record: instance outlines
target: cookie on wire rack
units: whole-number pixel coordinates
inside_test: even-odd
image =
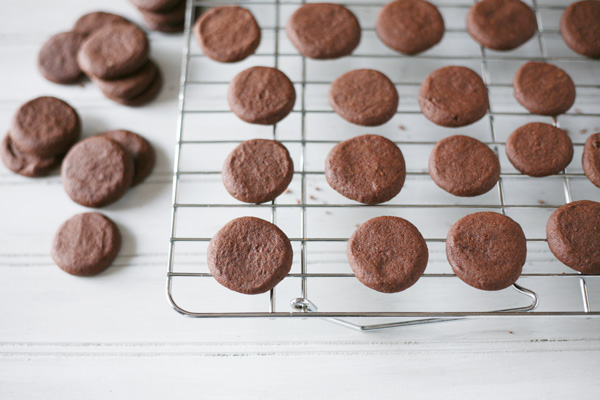
[[[460,66],[448,66],[437,70],[428,75],[421,86],[418,95],[419,106],[424,116],[435,124],[446,127],[460,127],[472,124],[484,117],[488,110],[489,106],[488,91],[481,77],[471,69]]]
[[[242,217],[230,221],[215,234],[208,245],[207,256],[209,270],[217,282],[229,289],[244,294],[258,294],[266,292],[275,287],[290,271],[293,258],[293,251],[289,239],[276,225],[261,219],[253,217]]]
[[[316,59],[334,59],[349,55],[356,49],[361,39],[361,29],[358,20],[352,12],[342,5],[327,3],[316,3],[312,4],[304,4],[293,13],[286,25],[286,34],[299,53],[306,57]]]
[[[379,12],[376,24],[376,32],[381,41],[389,47],[403,54],[414,55],[425,51],[439,43],[442,39],[445,31],[444,20],[436,6],[424,0],[397,0],[389,3]]]
[[[333,147],[326,158],[325,175],[328,184],[339,193],[347,198],[365,204],[376,204],[389,201],[399,194],[405,182],[406,172],[405,160],[401,151],[395,143],[381,136],[375,135],[362,135],[342,142]]]
[[[546,230],[548,246],[557,259],[569,267],[584,274],[600,274],[600,203],[587,200],[582,200],[569,203],[562,206],[553,212],[547,223]]]
[[[454,273],[463,281],[469,285],[478,289],[492,291],[504,289],[516,282],[520,275],[526,260],[527,250],[526,238],[520,225],[509,217],[495,212],[478,212],[464,217],[455,223],[448,232],[446,243],[446,255]]]
[[[424,273],[428,260],[428,249],[425,241],[418,229],[407,220],[392,216],[384,216],[371,219],[360,225],[349,239],[347,246],[347,256],[351,267],[357,279],[366,286],[374,290],[385,293],[395,293],[405,290],[415,284]]]
[[[194,23],[193,32],[195,37],[204,54],[215,61],[227,63],[240,62],[256,52],[261,40],[261,31],[256,20],[250,11],[244,8],[235,6],[223,6],[209,9]]]

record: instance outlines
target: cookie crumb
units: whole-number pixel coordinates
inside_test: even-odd
[[[319,188],[321,187],[315,186],[314,190],[316,191],[320,191],[321,189]]]
[[[509,334],[513,334],[513,331],[509,331]]]
[[[292,190],[288,188],[288,190],[287,188],[284,192],[284,194],[288,194],[292,193]]]
[[[577,108],[575,108],[574,111],[575,114],[583,114],[583,111],[581,109]]]
[[[544,202],[546,201],[541,200],[538,200],[538,204],[543,205],[547,204]]]
[[[310,200],[316,200],[315,196],[311,195],[309,197]]]
[[[406,127],[404,125],[400,124],[399,123],[398,128],[399,130],[404,131],[406,130]]]
[[[298,198],[296,201],[297,204],[301,204],[301,202]]]
[[[586,128],[580,130],[580,134],[584,134],[588,133],[588,129],[584,129]]]

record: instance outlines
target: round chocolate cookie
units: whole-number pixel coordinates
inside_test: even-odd
[[[489,107],[488,91],[480,76],[469,68],[457,66],[449,66],[437,70],[430,74],[421,85],[418,97],[418,101],[423,115],[435,124],[447,127],[460,127],[469,125],[484,117]]]
[[[182,2],[186,2],[183,0],[130,0],[132,4],[134,4],[138,9],[143,10],[158,12],[163,12],[171,10],[176,7]]]
[[[287,149],[279,142],[272,140],[255,139],[241,143],[227,156],[222,169],[222,177],[225,188],[235,199],[248,203],[261,203],[273,200],[286,190],[293,177],[294,169],[293,162]]]
[[[432,151],[429,161],[429,173],[433,181],[442,189],[456,196],[467,197],[477,196],[486,193],[494,187],[500,178],[500,164],[497,156],[488,146],[473,138],[460,135],[456,135],[444,139],[438,142]]]
[[[422,52],[432,47],[440,42],[445,32],[444,21],[436,6],[424,0],[397,0],[387,4],[379,13],[376,24],[376,32],[381,41],[389,47],[399,52],[409,55],[414,55]]]
[[[360,69],[345,73],[334,81],[329,91],[329,103],[337,114],[351,123],[364,126],[379,126],[389,121],[396,113],[399,101],[399,95],[394,85],[387,76],[378,71],[367,69]]]
[[[548,221],[546,229],[548,246],[557,259],[571,268],[584,274],[600,274],[600,203],[592,201],[584,200],[566,204],[555,210]]]
[[[17,146],[25,152],[44,157],[50,157],[60,154],[64,154],[78,139],[81,129],[80,119],[76,111],[64,101],[53,97],[38,97],[22,105],[13,117],[11,129],[11,137]]]
[[[520,225],[510,218],[501,214],[493,212],[478,212],[464,217],[455,223],[448,232],[446,243],[446,252],[447,258],[455,274],[463,281],[469,285],[478,289],[491,291],[504,289],[515,283],[520,276],[526,260],[527,250],[526,238]]]
[[[327,181],[332,188],[347,198],[366,204],[376,204],[386,202],[395,197],[401,190],[405,181],[406,171],[404,158],[399,148],[391,141],[381,136],[375,135],[364,135],[347,140],[336,145],[329,153],[326,159],[325,176]]]
[[[351,267],[357,279],[366,286],[374,290],[385,293],[394,293],[402,291],[413,285],[424,273],[428,260],[428,249],[424,239],[416,227],[407,220],[391,216],[384,216],[371,219],[361,225],[349,239],[347,247],[347,256]]]
[[[54,237],[51,249],[51,255],[57,265],[68,274],[79,276],[88,276],[98,274],[110,266],[120,251],[122,240],[120,231],[114,222],[104,215],[94,212],[89,212],[73,216],[61,225]]]
[[[156,98],[160,92],[163,84],[162,74],[158,68],[157,69],[156,75],[149,87],[139,94],[129,99],[113,96],[104,93],[107,98],[120,104],[132,107],[142,106],[150,102]]]
[[[513,80],[514,96],[521,105],[534,114],[554,116],[564,113],[571,108],[575,101],[576,93],[575,85],[569,75],[563,70],[551,64],[540,62],[528,62],[518,70]]]
[[[286,26],[286,32],[291,42],[303,56],[315,59],[334,59],[351,54],[358,45],[361,38],[361,30],[358,20],[351,11],[339,4],[323,3],[304,4],[293,13]]]
[[[589,180],[596,186],[600,188],[600,133],[596,133],[589,136],[585,143],[582,160],[583,171]]]
[[[186,3],[185,1],[182,1],[171,10],[166,11],[162,12],[156,12],[140,9],[140,11],[145,21],[151,25],[159,26],[162,25],[182,25],[185,19]]]
[[[93,32],[107,25],[122,23],[130,23],[127,19],[115,14],[103,12],[93,12],[84,15],[77,20],[72,28],[72,32],[78,33],[86,37],[90,35]]]
[[[207,255],[209,269],[215,279],[222,285],[233,291],[245,294],[257,294],[266,292],[275,287],[290,271],[293,259],[293,252],[291,244],[287,237],[277,226],[259,218],[251,217],[243,217],[232,220],[219,230],[209,243]]]
[[[502,51],[515,49],[531,39],[537,31],[537,23],[535,14],[531,8],[520,0],[483,0],[477,2],[472,6],[467,15],[466,26],[468,32],[478,43],[487,48]]]
[[[134,173],[134,163],[130,154],[114,141],[101,137],[91,137],[76,144],[66,155],[61,168],[61,174],[64,188],[71,199],[77,203],[87,207],[101,207],[113,203],[122,197],[131,186]]]
[[[252,67],[241,72],[230,83],[228,91],[228,100],[231,110],[241,119],[249,123],[268,125],[275,124],[287,116],[293,109],[296,98],[294,86],[287,76],[277,69],[268,67]]]
[[[585,0],[576,2],[567,7],[563,13],[560,22],[560,30],[564,41],[572,50],[582,55],[593,58],[600,58],[600,2],[593,0]]]
[[[92,82],[102,91],[105,96],[110,97],[114,97],[127,100],[135,97],[148,89],[155,79],[159,69],[153,61],[149,61],[144,67],[134,73],[115,80],[106,80],[94,77],[91,77]]]
[[[77,63],[77,53],[84,38],[83,35],[73,32],[63,32],[52,36],[49,40],[45,42],[38,54],[38,69],[43,76],[48,80],[55,83],[64,84],[69,84],[75,82],[82,76],[82,72]]]
[[[572,160],[573,156],[573,144],[566,131],[545,123],[529,123],[519,128],[510,135],[506,143],[506,154],[509,160],[517,170],[527,175],[535,177],[542,177],[556,174],[565,169]]]
[[[60,165],[62,157],[56,156],[43,157],[27,153],[19,149],[12,140],[9,133],[5,136],[0,145],[0,157],[7,168],[16,173],[28,177],[39,177],[44,176]]]
[[[133,132],[126,130],[114,130],[100,134],[99,136],[108,138],[116,142],[132,156],[134,163],[134,172],[132,186],[134,186],[145,180],[151,173],[155,165],[156,159],[155,151],[149,142],[141,136]]]
[[[254,17],[249,10],[235,6],[214,7],[204,13],[196,22],[193,29],[194,35],[204,54],[214,60],[221,62],[238,62],[255,53],[261,40],[261,31]]]
[[[103,79],[116,79],[135,72],[145,65],[148,60],[149,50],[149,44],[145,33],[135,25],[129,24],[114,24],[106,26],[95,31],[84,41],[77,55],[77,60],[80,67],[87,75]]]

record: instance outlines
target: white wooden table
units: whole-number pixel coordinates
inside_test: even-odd
[[[24,101],[42,95],[54,95],[74,105],[82,116],[84,137],[109,129],[125,128],[141,133],[150,139],[159,153],[155,174],[117,203],[102,210],[118,223],[124,235],[124,246],[113,267],[97,277],[83,279],[67,275],[54,265],[49,255],[50,239],[61,222],[84,209],[67,198],[57,173],[48,178],[29,179],[14,175],[0,165],[0,399],[215,398],[422,398],[492,398],[597,399],[600,391],[600,319],[492,319],[454,322],[367,333],[356,332],[320,320],[192,320],[176,314],[167,303],[164,293],[170,208],[172,159],[175,137],[182,36],[151,33],[152,55],[165,73],[165,88],[157,101],[140,109],[130,109],[106,100],[93,85],[65,87],[45,82],[36,70],[37,51],[48,35],[65,30],[83,13],[96,10],[117,12],[141,24],[139,12],[125,0],[51,1],[0,0],[0,127],[7,130],[14,110]]]

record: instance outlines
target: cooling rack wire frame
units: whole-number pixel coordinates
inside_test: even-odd
[[[371,206],[346,202],[316,204],[307,194],[308,178],[323,175],[323,171],[308,170],[309,147],[313,145],[333,145],[340,140],[311,139],[307,134],[307,115],[324,113],[326,118],[340,118],[329,109],[310,109],[307,103],[307,88],[311,85],[329,86],[332,80],[322,81],[307,77],[307,59],[296,53],[283,53],[279,46],[286,29],[281,15],[283,7],[298,7],[307,1],[265,0],[252,0],[233,2],[187,0],[186,20],[180,85],[178,127],[174,166],[171,225],[167,282],[167,297],[174,309],[183,315],[202,318],[277,318],[282,317],[323,318],[351,328],[364,331],[384,328],[455,320],[465,318],[543,316],[598,317],[600,312],[591,310],[587,284],[593,282],[600,289],[598,277],[583,276],[565,268],[522,273],[523,278],[569,281],[570,303],[575,296],[579,304],[567,310],[553,308],[539,309],[540,294],[517,284],[511,288],[521,295],[509,302],[517,307],[507,308],[504,303],[491,302],[497,307],[474,311],[470,305],[460,311],[443,309],[444,302],[438,302],[436,308],[419,311],[382,308],[364,310],[364,305],[352,309],[355,300],[341,300],[347,307],[334,308],[337,303],[322,312],[309,298],[309,284],[319,279],[331,281],[329,290],[335,292],[335,284],[342,279],[355,279],[348,266],[347,272],[309,272],[309,245],[344,245],[349,237],[318,237],[308,230],[307,212],[318,209],[337,210],[357,210],[369,208],[379,215],[402,211],[465,210],[469,213],[479,210],[495,210],[504,214],[511,210],[529,211],[543,209],[549,212],[572,199],[571,181],[586,179],[581,171],[563,172],[560,177],[564,200],[551,204],[506,203],[505,179],[533,179],[516,172],[502,170],[494,202],[440,203],[423,202],[403,203],[389,203]],[[262,32],[273,36],[273,51],[255,54],[251,65],[262,65],[260,58],[273,60],[273,67],[279,67],[281,56],[296,57],[301,61],[300,79],[294,80],[297,90],[297,108],[291,113],[299,115],[300,139],[281,140],[277,124],[273,126],[271,137],[289,146],[299,146],[299,159],[293,179],[299,181],[299,198],[296,203],[274,201],[268,204],[250,205],[228,201],[204,203],[181,201],[181,179],[187,176],[214,176],[220,180],[220,165],[192,170],[181,168],[185,157],[193,157],[182,149],[188,146],[206,146],[212,144],[238,145],[243,139],[229,140],[221,139],[218,131],[203,132],[201,139],[191,140],[184,136],[185,118],[191,115],[227,114],[229,118],[237,118],[224,109],[195,109],[187,104],[193,85],[226,85],[228,81],[194,79],[190,77],[190,60],[199,59],[214,63],[200,54],[192,54],[193,36],[191,29],[199,8],[219,5],[233,5],[270,7],[274,15],[274,26],[261,26]],[[187,209],[217,210],[222,209],[236,210],[238,216],[248,215],[249,210],[268,211],[271,222],[278,223],[278,212],[296,210],[299,217],[299,235],[290,236],[295,248],[295,260],[300,259],[299,271],[290,273],[284,280],[295,294],[278,303],[276,293],[281,284],[260,300],[261,305],[252,299],[253,308],[219,310],[222,304],[221,294],[249,299],[254,296],[232,294],[220,287],[201,300],[198,309],[183,305],[178,301],[174,281],[213,280],[208,272],[179,270],[174,248],[180,244],[206,245],[211,237],[181,236],[177,229],[178,214]],[[570,63],[600,67],[600,62],[573,55],[555,56],[549,54],[546,35],[560,38],[558,30],[544,30],[543,12],[561,13],[565,6],[552,0],[546,5],[537,0],[528,0],[538,18],[538,32],[532,40],[538,48],[537,57],[494,53],[479,46],[478,53],[463,56],[427,54],[411,57],[389,52],[384,54],[354,54],[350,57],[367,59],[375,70],[380,61],[402,59],[406,62],[458,61],[478,63],[482,77],[489,89],[510,90],[510,83],[496,83],[491,79],[490,62],[517,62],[521,64],[531,60]],[[501,156],[499,149],[505,144],[497,136],[496,118],[515,118],[530,115],[524,111],[496,110],[495,103],[490,98],[490,108],[486,117],[491,140],[483,141]],[[472,4],[469,0],[440,0],[434,2],[442,12],[456,10],[465,13]],[[386,1],[349,1],[345,3],[350,9],[359,8],[375,15]],[[426,271],[419,282],[434,278],[442,281],[442,289],[449,279],[463,285],[448,268],[439,272]],[[414,145],[433,146],[438,140],[394,140],[407,156],[407,147]],[[570,118],[600,118],[598,110],[574,110],[563,116]],[[454,28],[450,25],[445,32],[472,41],[462,26]],[[430,180],[426,170],[407,172],[407,179]],[[423,234],[429,246],[445,244],[445,237]],[[576,84],[578,91],[600,89],[600,77],[597,82]],[[397,116],[419,115],[421,111],[400,108]],[[532,238],[528,238],[528,245],[546,245],[543,237]],[[398,88],[419,86],[420,82],[395,82]],[[363,27],[363,34],[374,35],[374,27]],[[402,321],[373,323],[391,317]],[[199,289],[194,291],[200,299],[205,294]],[[199,184],[194,190],[204,192],[204,188]],[[492,296],[479,290],[477,296]],[[552,122],[559,127],[561,116]],[[582,143],[575,143],[576,148],[582,148]],[[459,134],[460,129],[447,134]],[[336,224],[334,217],[328,223]]]

